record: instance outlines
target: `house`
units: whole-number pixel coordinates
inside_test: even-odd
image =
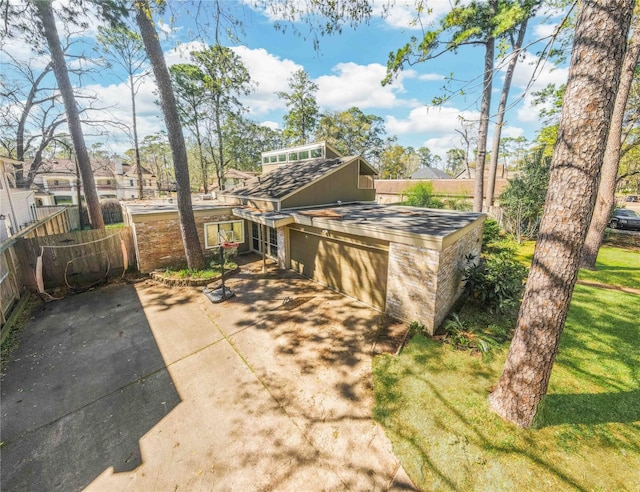
[[[0,157],[0,241],[16,233],[34,222],[38,219],[35,208],[34,190],[17,189],[13,174],[13,165],[22,163],[19,161],[4,157]]]
[[[410,179],[419,180],[446,179],[451,179],[451,176],[445,172],[440,170],[436,168],[426,167],[420,168],[412,174],[411,173]]]
[[[52,159],[43,161],[36,173],[32,186],[36,191],[35,199],[38,206],[65,204],[78,204],[78,195],[83,196],[83,190],[79,183],[79,174],[74,160],[66,159]],[[135,199],[139,197],[137,167],[125,164],[118,160],[94,158],[91,162],[98,195],[100,199]],[[148,198],[156,196],[158,190],[156,177],[149,170],[142,168],[143,181],[143,195]]]
[[[323,157],[293,161],[286,149],[261,156],[269,158],[268,171],[243,185],[220,193],[219,198],[225,201],[196,211],[196,221],[204,249],[215,248],[220,238],[217,231],[224,230],[240,243],[239,251],[254,251],[273,259],[280,268],[293,270],[328,287],[360,301],[398,319],[423,323],[432,334],[444,319],[463,289],[462,270],[469,255],[478,256],[481,249],[483,214],[382,205],[375,202],[375,170],[360,156],[336,156],[325,146]],[[170,218],[167,211],[139,210],[140,205],[127,205],[128,221],[146,252],[142,253],[141,269],[162,267],[160,258],[181,255],[175,241],[179,232],[176,211]],[[287,155],[288,159],[271,165],[271,155]],[[167,225],[171,221],[172,239],[165,241]]]

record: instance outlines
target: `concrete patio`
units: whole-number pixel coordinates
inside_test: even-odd
[[[198,288],[168,288],[149,281],[115,284],[47,304],[33,315],[24,330],[20,347],[15,351],[2,379],[2,490],[191,490],[413,490],[381,429],[372,419],[373,397],[371,363],[374,354],[395,349],[406,329],[362,304],[335,293],[294,274],[273,269],[264,275],[256,256],[245,258],[240,272],[226,282],[237,296],[220,304],[212,304]]]

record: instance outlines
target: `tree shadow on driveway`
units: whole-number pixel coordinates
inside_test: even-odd
[[[181,401],[166,367],[133,285],[115,284],[44,305],[34,313],[24,328],[20,345],[12,355],[2,379],[2,490],[79,490],[85,487],[107,468],[112,467],[117,471],[133,470],[141,463],[139,440]]]

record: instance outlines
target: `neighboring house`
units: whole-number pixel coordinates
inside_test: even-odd
[[[444,179],[451,179],[451,176],[445,172],[435,168],[429,167],[423,167],[414,172],[410,177],[410,179],[419,180]]]
[[[0,157],[0,241],[1,241],[23,229],[37,220],[37,215],[35,209],[35,205],[34,190],[17,189],[15,186],[15,180],[13,174],[13,165],[22,163],[6,157]]]
[[[79,184],[78,173],[75,161],[68,159],[51,159],[43,162],[36,173],[32,186],[36,189],[36,202],[38,206],[78,203],[78,194],[83,195],[83,190]],[[137,167],[124,164],[119,160],[111,160],[99,158],[94,158],[92,162],[97,193],[100,199],[137,199],[139,195]],[[142,171],[143,181],[143,193],[145,198],[154,198],[158,192],[156,176],[143,167]]]
[[[234,168],[229,168],[225,170],[223,178],[223,189],[229,189],[239,185],[243,185],[251,179],[256,177],[257,173],[241,171]],[[218,189],[217,179],[216,181],[213,177],[209,186],[209,190],[217,193]],[[201,193],[203,190],[201,187]]]

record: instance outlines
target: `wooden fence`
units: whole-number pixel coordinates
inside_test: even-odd
[[[71,226],[67,209],[63,207],[58,207],[46,216],[7,239],[0,244],[0,315],[1,327],[5,324],[14,305],[20,298],[32,275],[18,255],[21,247],[21,242],[26,237],[36,237],[69,232]]]
[[[106,230],[69,231],[73,226],[73,210],[64,207],[53,210],[50,215],[0,243],[0,326],[4,326],[13,308],[25,290],[38,291],[38,278],[42,281],[41,286],[45,291],[56,287],[67,286],[74,288],[81,288],[108,277],[120,276],[123,272],[125,264],[130,268],[135,266],[135,255],[132,231],[129,227]]]
[[[131,228],[125,227],[119,229],[75,231],[61,234],[22,239],[16,253],[19,261],[23,268],[23,281],[25,286],[32,290],[38,290],[38,280],[42,281],[41,287],[45,290],[65,286],[72,288],[82,288],[106,278],[122,275],[125,267],[135,264],[135,253]],[[41,275],[37,275],[40,269]]]

